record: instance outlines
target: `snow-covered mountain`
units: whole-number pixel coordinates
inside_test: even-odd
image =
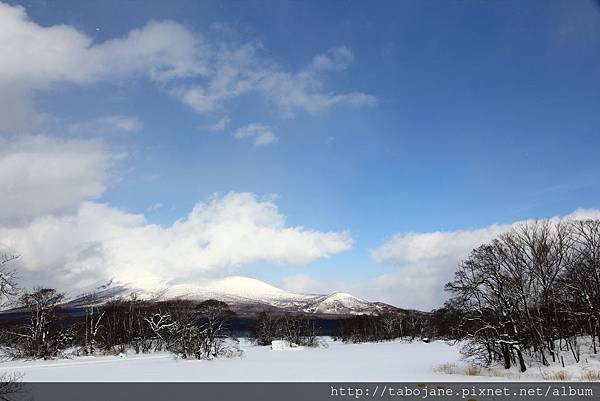
[[[233,276],[214,281],[198,284],[177,284],[156,289],[151,291],[137,288],[134,285],[113,281],[78,292],[68,298],[68,306],[82,306],[92,304],[102,304],[111,300],[129,297],[132,293],[141,299],[152,300],[172,300],[179,299],[197,301],[213,299],[225,302],[235,311],[248,313],[264,311],[308,313],[326,315],[372,314],[395,308],[389,305],[367,301],[346,293],[340,292],[326,295],[314,294],[302,294],[286,291],[256,279],[238,276]]]

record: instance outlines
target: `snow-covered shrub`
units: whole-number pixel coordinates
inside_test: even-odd
[[[590,370],[585,370],[581,375],[581,380],[588,381],[600,381],[600,370],[592,369],[588,369]]]
[[[458,367],[456,364],[450,363],[445,363],[443,364],[438,366],[433,370],[439,373],[446,374],[456,374],[458,371]]]
[[[571,378],[571,374],[566,371],[562,370],[560,371],[548,371],[542,372],[542,375],[545,380],[556,381],[565,381],[570,379]]]
[[[470,376],[479,376],[481,373],[481,369],[478,367],[474,365],[470,365],[465,368],[465,375]]]

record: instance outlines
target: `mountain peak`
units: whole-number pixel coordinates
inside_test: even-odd
[[[240,276],[232,276],[221,279],[208,287],[215,289],[237,293],[242,293],[250,295],[276,295],[289,294],[288,292],[269,284],[253,278]]]
[[[337,292],[327,295],[301,294],[289,292],[259,280],[253,278],[241,276],[231,276],[220,279],[196,283],[187,283],[165,286],[162,291],[155,293],[113,280],[104,285],[95,286],[95,292],[91,293],[87,290],[85,296],[73,297],[69,303],[76,305],[83,305],[93,299],[95,303],[103,303],[112,299],[125,298],[134,291],[142,299],[184,299],[198,301],[213,299],[225,302],[235,310],[253,311],[272,310],[283,312],[331,314],[366,314],[377,313],[381,307],[374,303],[369,302],[344,292]],[[161,297],[156,297],[159,292]]]
[[[351,294],[343,292],[336,292],[331,294],[327,297],[327,299],[332,300],[337,300],[341,301],[346,300],[357,300],[363,302],[367,302]]]

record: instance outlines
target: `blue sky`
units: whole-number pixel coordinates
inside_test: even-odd
[[[441,301],[440,289],[461,256],[478,241],[459,237],[524,220],[582,213],[596,213],[600,191],[600,79],[600,6],[593,1],[443,2],[399,1],[255,2],[9,1],[4,18],[29,22],[29,27],[40,37],[52,37],[55,44],[73,43],[74,51],[47,55],[57,68],[44,70],[45,59],[20,54],[16,59],[45,71],[4,76],[0,60],[0,82],[23,96],[29,123],[39,117],[35,126],[18,121],[2,128],[3,135],[17,153],[23,142],[39,136],[62,145],[95,143],[108,158],[98,175],[80,178],[104,186],[41,212],[18,211],[4,217],[7,236],[19,228],[30,233],[33,221],[48,215],[69,216],[83,201],[106,205],[127,214],[144,214],[146,223],[166,228],[187,216],[197,203],[221,199],[229,193],[252,193],[256,202],[273,202],[287,227],[349,236],[352,244],[323,250],[304,264],[263,255],[230,263],[217,274],[247,275],[294,290],[317,291],[343,290],[404,305],[427,308]],[[156,78],[154,68],[172,68],[160,60],[139,66],[125,56],[116,62],[133,65],[115,74],[111,51],[103,51],[98,67],[66,63],[69,58],[115,39],[122,40],[134,29],[143,30],[150,20],[173,22],[177,35],[164,24],[148,41],[165,41],[164,47],[194,67],[174,78]],[[438,259],[402,257],[415,248],[432,246],[426,236],[438,232],[459,240]],[[183,93],[197,87],[206,92],[232,64],[242,76],[200,102]],[[280,85],[292,81],[291,87],[326,100],[320,106],[309,97],[299,99]],[[235,59],[219,60],[223,51],[252,50]],[[43,30],[59,25],[68,26],[69,34],[54,36]],[[28,49],[29,41],[17,48],[14,36],[3,37],[15,53]],[[191,51],[180,43],[188,36],[202,43]],[[252,76],[275,73],[287,74],[280,82]],[[388,256],[377,257],[377,251],[386,245],[398,247]],[[41,264],[31,272],[58,268]],[[74,45],[82,38],[89,40],[86,48]],[[253,143],[264,133],[267,143]],[[425,294],[413,302],[412,291]],[[206,63],[211,73],[198,72]],[[0,243],[13,244],[9,238],[0,239]],[[437,285],[426,280],[439,277]],[[19,17],[13,11],[22,6]]]

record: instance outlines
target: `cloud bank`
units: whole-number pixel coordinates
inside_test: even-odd
[[[224,275],[243,265],[258,262],[287,265],[303,265],[351,249],[352,240],[348,232],[325,232],[288,226],[272,199],[262,199],[251,193],[229,193],[223,196],[215,196],[207,202],[198,202],[189,214],[167,227],[150,224],[143,215],[130,213],[92,200],[104,193],[115,156],[103,148],[99,141],[61,140],[40,136],[28,136],[5,142],[0,149],[0,184],[7,192],[0,199],[0,250],[20,254],[19,271],[24,285],[45,284],[61,288],[82,287],[98,281],[113,278],[147,288],[155,288],[171,280]]]
[[[109,152],[101,142],[96,140],[64,140],[41,135],[21,135],[14,140],[0,139],[0,187],[2,191],[0,198],[0,223],[34,217],[52,213],[60,213],[75,210],[82,201],[97,198],[106,190],[110,167],[114,161],[124,156]]]
[[[230,193],[205,203],[199,202],[188,215],[167,228],[148,223],[143,215],[129,213],[95,202],[84,202],[73,215],[40,217],[22,226],[0,228],[0,242],[5,249],[21,254],[20,265],[21,273],[29,281],[34,280],[63,287],[70,286],[81,287],[100,280],[113,278],[147,288],[155,288],[174,279],[190,279],[224,275],[245,264],[260,262],[288,265],[306,265],[315,260],[348,250],[352,247],[352,240],[348,232],[323,232],[285,226],[284,218],[271,201],[258,199],[255,195],[247,193]]]
[[[386,264],[394,267],[395,271],[377,276],[358,290],[370,294],[379,294],[380,299],[398,306],[428,310],[441,306],[446,297],[443,286],[451,280],[459,262],[468,256],[471,250],[520,224],[528,221],[518,221],[510,224],[494,225],[478,229],[438,232],[397,234],[371,252],[371,257],[377,263]],[[552,219],[600,219],[600,210],[592,209],[578,209],[572,213]]]

